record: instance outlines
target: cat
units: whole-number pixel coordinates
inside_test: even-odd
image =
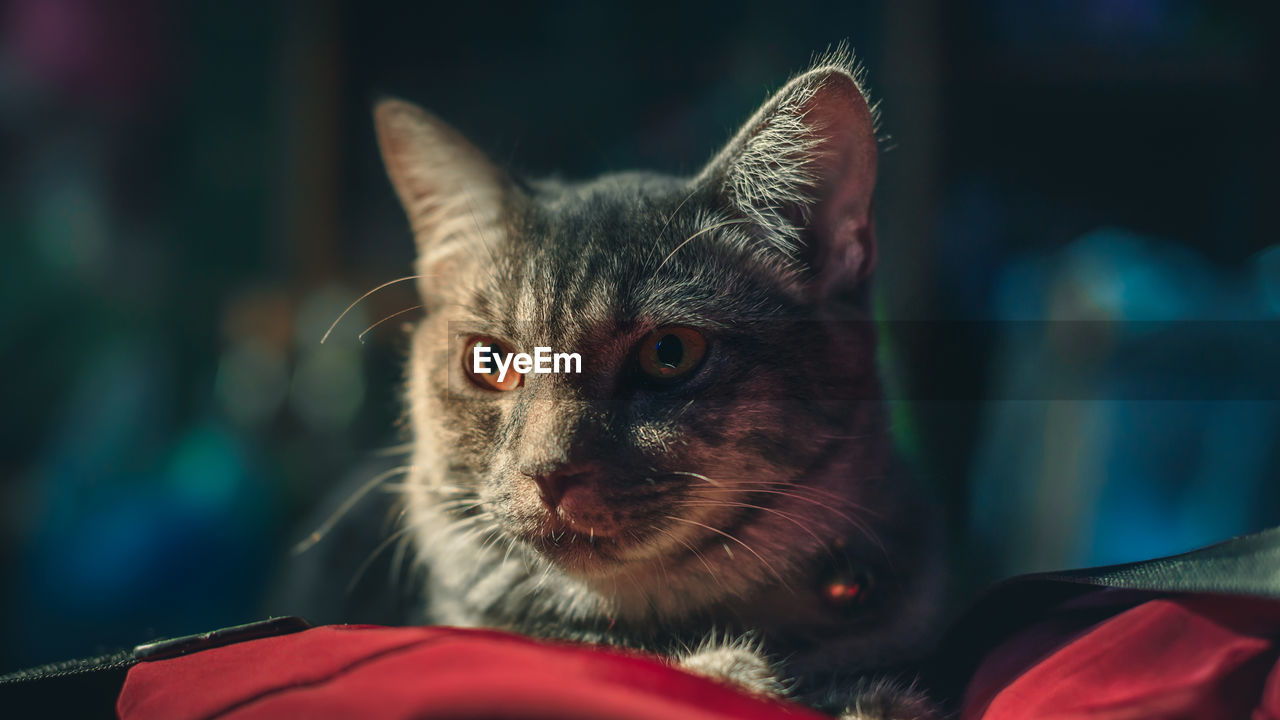
[[[925,697],[893,673],[927,648],[939,611],[943,575],[936,508],[895,459],[876,362],[876,330],[870,319],[870,279],[876,256],[872,203],[877,161],[876,116],[850,54],[838,50],[821,58],[775,93],[696,175],[686,178],[627,171],[576,183],[513,178],[439,118],[401,99],[383,99],[373,111],[381,156],[417,240],[416,276],[425,316],[412,327],[405,395],[412,438],[411,467],[401,500],[425,587],[426,618],[432,623],[502,628],[533,636],[623,645],[658,652],[680,666],[760,694],[789,697],[848,718],[934,718]],[[541,347],[582,355],[582,373],[497,373],[475,366],[476,352],[496,358]]]

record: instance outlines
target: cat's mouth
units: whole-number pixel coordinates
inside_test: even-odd
[[[598,577],[633,571],[641,566],[662,562],[677,549],[672,543],[683,545],[682,538],[689,533],[688,528],[671,526],[678,518],[670,517],[676,497],[667,488],[646,483],[619,481],[610,483],[594,477],[592,482],[578,481],[554,494],[537,485],[543,492],[535,498],[528,492],[521,503],[507,503],[517,511],[506,516],[508,530],[526,546],[568,573],[582,577]],[[524,482],[516,486],[527,491],[535,488],[535,483]],[[701,522],[688,522],[701,527]],[[709,520],[698,513],[699,518]]]
[[[627,544],[618,538],[606,535],[589,528],[584,532],[566,525],[557,530],[546,531],[526,538],[526,542],[542,555],[569,571],[584,575],[606,574],[609,570],[625,564],[623,552]]]
[[[543,556],[572,574],[583,576],[607,576],[625,569],[631,569],[652,563],[660,563],[682,548],[691,548],[689,541],[675,540],[677,546],[658,541],[658,536],[679,537],[670,527],[652,522],[626,522],[583,524],[549,514],[533,529],[521,535],[523,541]]]
[[[525,544],[569,573],[581,576],[606,576],[640,561],[648,544],[646,540],[650,533],[633,518],[622,518],[588,514],[580,517],[551,510],[534,522],[525,525],[518,534]]]

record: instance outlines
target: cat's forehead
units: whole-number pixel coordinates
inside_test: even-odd
[[[655,173],[627,172],[604,175],[589,181],[570,183],[543,181],[533,184],[531,229],[543,239],[554,239],[560,247],[576,247],[593,250],[624,249],[615,241],[643,234],[656,235],[662,226],[678,222],[686,226],[695,214],[681,212],[698,194],[698,189],[689,185],[685,180]]]
[[[778,283],[749,256],[735,252],[717,233],[726,231],[709,198],[679,179],[650,174],[626,173],[579,184],[539,183],[524,217],[513,223],[509,241],[495,262],[491,281],[477,286],[471,303],[486,319],[518,337],[581,334],[640,323],[714,326],[731,323],[743,313],[782,302]]]

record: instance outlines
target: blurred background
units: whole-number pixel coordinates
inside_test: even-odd
[[[1009,573],[1146,559],[1280,523],[1280,234],[1276,230],[1280,67],[1275,6],[1181,0],[766,2],[701,6],[586,3],[555,6],[313,1],[165,3],[160,0],[4,0],[0,8],[0,671],[260,618],[269,581],[281,574],[328,489],[374,476],[379,449],[400,444],[401,316],[357,337],[375,321],[415,304],[410,283],[372,295],[320,345],[327,326],[363,291],[411,272],[412,241],[376,155],[369,108],[379,93],[399,94],[437,111],[509,168],[577,178],[628,167],[694,171],[772,90],[827,46],[848,38],[867,68],[886,131],[877,209],[882,258],[877,283],[901,442],[946,501],[963,598]]]

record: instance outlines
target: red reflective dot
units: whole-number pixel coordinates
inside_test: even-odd
[[[848,583],[836,581],[827,585],[826,590],[826,595],[828,600],[835,603],[847,603],[857,598],[862,589],[860,585],[856,583]]]

